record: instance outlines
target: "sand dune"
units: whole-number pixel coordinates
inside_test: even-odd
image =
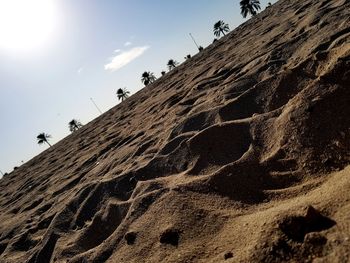
[[[0,181],[0,262],[252,262],[350,262],[350,256],[350,57],[350,2],[346,0],[304,1],[281,0],[139,92],[20,167]]]

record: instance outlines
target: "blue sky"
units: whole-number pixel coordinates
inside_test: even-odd
[[[179,0],[175,1],[155,0],[54,0],[54,13],[55,19],[49,35],[43,44],[29,48],[25,40],[17,41],[19,46],[25,46],[24,50],[4,47],[1,43],[6,37],[0,38],[0,121],[2,125],[0,132],[0,170],[5,173],[27,161],[45,149],[45,145],[39,146],[36,141],[36,137],[41,131],[52,135],[51,143],[55,143],[69,134],[68,123],[73,117],[85,124],[100,115],[90,100],[92,97],[102,111],[107,111],[118,103],[115,93],[118,88],[126,87],[133,94],[143,87],[140,78],[143,71],[153,71],[157,77],[161,71],[166,69],[166,63],[171,58],[181,62],[186,54],[196,54],[197,50],[189,35],[190,31],[198,43],[204,47],[210,44],[214,38],[212,25],[219,20],[224,20],[233,29],[245,20],[240,16],[239,0]],[[4,28],[11,29],[12,23],[0,20],[0,37]],[[19,10],[24,10],[29,13],[28,8],[21,8],[20,2],[29,0],[15,0],[19,3],[15,7]],[[28,28],[29,38],[40,38],[31,31],[33,26]],[[268,1],[261,0],[261,5],[264,10]],[[37,27],[47,24],[44,17]],[[28,24],[31,18],[27,17],[22,26]],[[0,8],[6,12],[6,5]],[[32,17],[39,17],[34,13]]]

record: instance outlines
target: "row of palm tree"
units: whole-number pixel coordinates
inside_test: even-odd
[[[153,73],[149,71],[145,71],[142,75],[141,80],[146,86],[152,83],[157,79]],[[51,138],[51,135],[45,133],[41,133],[37,136],[38,144],[42,144],[44,143],[48,144],[51,148],[51,145],[48,140]],[[118,98],[118,99],[123,101],[129,97],[130,92],[125,88],[119,88],[116,93]],[[73,119],[68,123],[69,129],[72,133],[73,132],[77,130],[83,126],[81,122],[75,119]],[[174,59],[170,59],[167,64],[167,65],[169,69],[170,70],[174,69],[179,63],[175,60]],[[162,75],[164,75],[166,71],[162,71]],[[187,55],[187,59],[188,58],[192,57],[189,55]]]
[[[240,0],[241,13],[244,19],[249,14],[254,17],[261,8],[259,0]],[[225,36],[228,31],[229,33],[229,25],[220,19],[219,21],[214,24],[214,29],[213,29],[215,37],[220,37],[221,34]],[[157,79],[153,73],[149,71],[146,71],[142,74],[141,79],[142,83],[146,86],[152,83]],[[119,100],[123,101],[129,97],[130,92],[125,88],[119,88],[116,93]],[[48,140],[51,138],[51,135],[45,133],[41,133],[37,136],[38,144],[47,143],[50,147],[51,145]],[[74,119],[68,123],[71,132],[75,131],[82,127],[81,121]],[[172,70],[179,64],[175,59],[170,59],[167,64],[168,70]],[[187,55],[184,59],[190,59],[192,55]],[[203,51],[203,47],[199,46],[199,51]],[[162,71],[161,74],[165,76],[166,71]],[[267,6],[271,6],[270,2]],[[214,43],[216,40],[214,38]]]
[[[241,9],[241,13],[244,18],[246,18],[249,13],[251,16],[255,16],[260,9],[261,9],[259,0],[241,0],[240,3]],[[220,19],[219,21],[214,24],[214,29],[213,29],[215,37],[220,37],[221,34],[225,36],[226,35],[225,33],[229,32],[229,25]],[[268,3],[268,6],[271,6],[271,3]],[[214,39],[215,43],[216,39]]]
[[[141,78],[141,82],[146,86],[153,83],[157,78],[156,78],[154,73],[149,71],[146,71],[142,74]],[[179,64],[180,63],[173,59],[169,59],[168,64],[167,62],[167,66],[169,70],[169,71],[173,69],[179,65]],[[162,76],[166,74],[165,70],[164,72],[163,70],[161,73]],[[187,58],[190,58],[191,56],[192,55],[187,55]],[[119,96],[118,97],[119,99]]]
[[[45,143],[49,145],[50,147],[52,146],[49,142],[49,140],[52,136],[49,134],[42,132],[44,133],[40,133],[37,137],[37,141],[39,145],[41,145]],[[83,125],[79,120],[73,119],[68,123],[69,130],[72,132],[74,132],[81,128]]]
[[[259,0],[241,0],[240,3],[241,9],[241,13],[244,18],[249,14],[253,16],[255,16],[260,9],[261,9]],[[221,34],[225,36],[226,35],[225,33],[229,32],[229,25],[220,19],[219,21],[214,24],[214,35],[219,38]],[[156,79],[156,78],[153,73],[149,72],[144,72],[142,75],[141,80],[146,86],[149,84],[153,83]],[[179,64],[176,60],[170,59],[167,64],[169,70],[173,69]],[[191,58],[191,55],[188,55],[184,58],[187,59]],[[203,51],[203,47],[199,46],[199,51]],[[166,71],[162,71],[161,74],[165,76]],[[269,6],[271,6],[271,3],[269,3]],[[214,43],[215,41],[217,39],[214,39]]]
[[[259,0],[241,0],[240,3],[241,9],[241,13],[244,18],[249,14],[253,16],[255,16],[256,15],[258,10],[260,10],[260,4]],[[214,35],[219,38],[221,34],[225,36],[226,34],[225,33],[229,32],[229,25],[220,19],[219,21],[214,24]],[[146,86],[152,83],[157,79],[153,73],[149,71],[146,71],[142,74],[141,79],[142,83]],[[168,69],[171,70],[175,68],[179,63],[176,60],[170,59],[167,64]],[[123,100],[128,97],[123,96],[125,95],[125,89],[123,93],[121,89],[117,90],[120,91],[120,95],[118,95],[118,98]],[[187,59],[191,58],[191,55],[188,55],[184,58]],[[199,51],[203,51],[203,47],[199,46]],[[163,76],[167,72],[163,71],[162,70],[161,75]],[[216,39],[214,39],[215,43]],[[119,94],[119,92],[116,93]]]

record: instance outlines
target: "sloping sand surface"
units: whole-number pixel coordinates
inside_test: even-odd
[[[350,262],[350,111],[350,0],[303,1],[281,0],[139,92],[20,167],[0,181],[0,262],[7,262],[206,262]]]

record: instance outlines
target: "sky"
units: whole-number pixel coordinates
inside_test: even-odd
[[[117,89],[126,87],[132,94],[144,87],[140,80],[143,71],[152,71],[159,78],[161,70],[167,70],[166,63],[170,58],[182,63],[186,54],[197,54],[197,48],[188,34],[191,33],[199,45],[206,47],[214,40],[213,25],[219,20],[223,20],[233,29],[246,20],[240,15],[239,0],[180,0],[174,1],[162,0],[5,0],[0,0],[0,125],[0,169],[2,173],[11,172],[15,166],[19,166],[46,149],[47,145],[37,145],[36,136],[43,131],[53,137],[49,141],[53,144],[69,135],[68,122],[74,118],[86,124],[100,115],[90,99],[104,112],[119,104],[116,94]],[[269,0],[260,0],[261,6],[264,10]]]

